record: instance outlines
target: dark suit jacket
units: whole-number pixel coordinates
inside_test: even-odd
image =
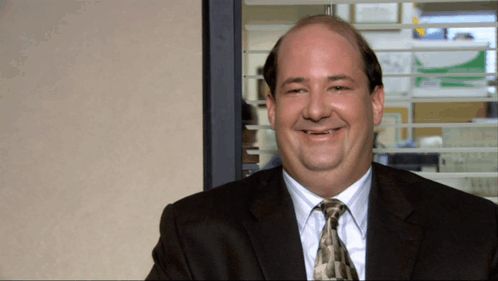
[[[259,172],[245,179],[205,192],[188,197],[166,207],[161,220],[159,241],[153,252],[154,265],[147,279],[306,279],[303,254],[293,204],[283,181],[281,167],[270,170]],[[498,279],[498,207],[490,201],[473,196],[425,179],[411,173],[386,167],[378,164],[373,164],[373,176],[369,202],[366,260],[366,279]]]

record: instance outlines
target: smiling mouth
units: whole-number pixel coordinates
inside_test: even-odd
[[[329,135],[333,134],[339,130],[341,129],[339,128],[335,128],[337,129],[321,130],[302,130],[302,132],[308,135]]]

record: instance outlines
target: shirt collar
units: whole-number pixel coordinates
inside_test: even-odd
[[[361,232],[362,238],[365,238],[367,225],[368,200],[371,183],[371,168],[369,168],[367,172],[358,180],[339,194],[333,197],[346,204],[355,224]],[[324,199],[303,186],[294,179],[283,169],[283,177],[294,205],[298,226],[301,234],[314,208]]]

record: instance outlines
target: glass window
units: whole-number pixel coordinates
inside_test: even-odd
[[[408,1],[337,1],[245,0],[243,4],[242,32],[243,64],[243,160],[242,167],[244,175],[280,164],[273,131],[269,127],[264,99],[268,93],[268,89],[262,77],[262,67],[269,51],[278,38],[300,18],[308,15],[329,13],[339,16],[355,25],[376,52],[383,68],[386,97],[385,115],[382,124],[375,129],[375,161],[396,167],[411,170],[424,176],[462,190],[488,198],[498,203],[498,136],[496,46],[497,14],[496,1],[453,1],[441,0],[412,2]]]

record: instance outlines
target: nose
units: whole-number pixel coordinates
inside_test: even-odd
[[[307,103],[303,111],[303,118],[312,121],[317,122],[325,118],[330,117],[332,111],[330,105],[326,101],[325,93],[318,91],[312,91],[308,96]]]

